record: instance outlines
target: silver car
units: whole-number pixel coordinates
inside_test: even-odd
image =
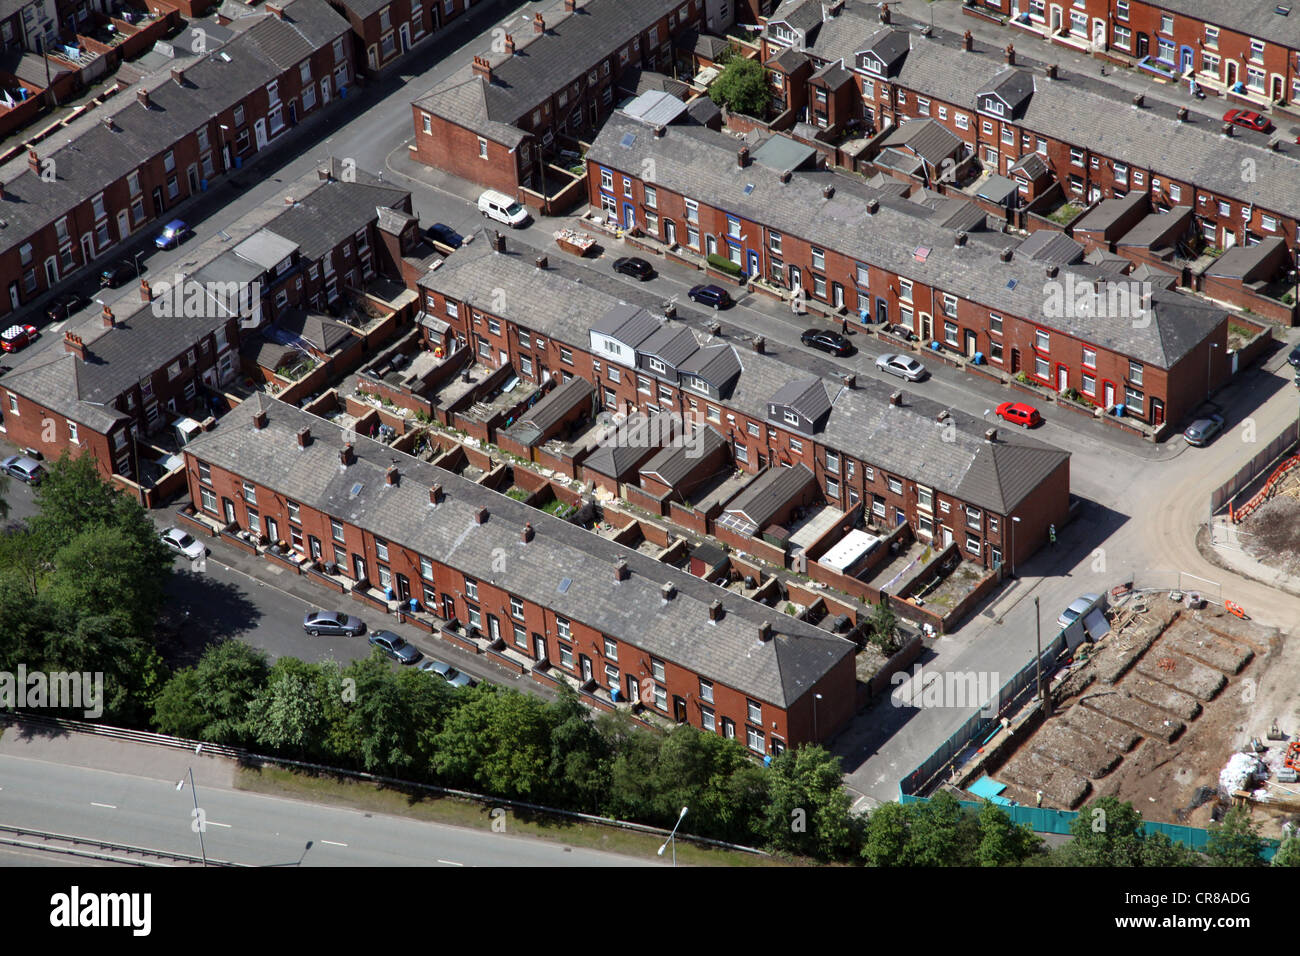
[[[477,683],[472,678],[446,663],[429,658],[419,665],[419,670],[423,672],[438,675],[449,684],[456,687],[470,687]]]
[[[1213,415],[1207,418],[1197,420],[1191,423],[1184,432],[1183,436],[1187,444],[1198,447],[1205,446],[1222,428],[1225,420],[1219,415]]]
[[[197,560],[205,556],[206,550],[205,546],[193,538],[190,534],[174,526],[160,533],[160,540],[171,549],[183,555],[192,561]]]
[[[366,626],[363,622],[340,611],[311,611],[304,617],[303,626],[305,631],[312,636],[318,636],[322,634],[356,636],[365,632]]]
[[[1101,598],[1100,594],[1093,593],[1083,595],[1072,602],[1058,618],[1056,623],[1062,628],[1067,627],[1079,618],[1083,616],[1097,604]]]
[[[927,372],[924,366],[913,357],[887,353],[876,359],[876,367],[881,370],[913,382],[919,381],[926,377]]]
[[[41,464],[32,458],[25,456],[10,456],[0,462],[0,470],[17,479],[31,485],[38,484],[45,475],[45,470]]]

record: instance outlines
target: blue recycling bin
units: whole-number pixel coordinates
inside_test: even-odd
[[[237,155],[234,159],[234,168],[238,169],[242,168],[243,162],[243,158]]]
[[[419,610],[419,601],[413,598],[408,601],[409,610],[413,613]]]
[[[984,365],[984,357],[983,353],[978,351],[974,353],[973,360],[973,364],[978,365]]]
[[[1114,412],[1115,416],[1120,418],[1124,417],[1125,411],[1125,404],[1119,404],[1115,406]]]
[[[931,350],[935,351],[939,351],[941,347],[937,341],[933,341],[929,344]]]
[[[611,701],[616,702],[621,701],[621,690],[617,687],[610,687]]]
[[[394,599],[395,595],[394,591],[391,587],[385,588],[385,594],[386,598],[390,600]]]

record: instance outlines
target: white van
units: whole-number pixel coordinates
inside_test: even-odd
[[[480,195],[478,202],[478,207],[481,214],[512,227],[519,227],[525,224],[529,219],[529,213],[523,206],[504,194],[493,190],[487,190]]]

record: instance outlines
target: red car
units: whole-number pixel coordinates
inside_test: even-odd
[[[1041,423],[1042,419],[1036,409],[1024,403],[1005,402],[999,405],[996,410],[997,416],[1011,423],[1018,424],[1026,428],[1033,427]]]
[[[1260,132],[1268,132],[1272,127],[1272,123],[1258,112],[1238,109],[1233,109],[1225,113],[1223,118],[1224,122],[1237,125]]]
[[[26,347],[39,336],[38,330],[33,325],[14,325],[0,332],[0,349],[6,352],[16,352]]]

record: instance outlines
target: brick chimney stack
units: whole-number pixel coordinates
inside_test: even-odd
[[[512,57],[515,53],[516,47],[514,37],[510,34],[506,34],[504,39],[505,53]]]
[[[973,50],[973,36],[970,30],[964,32],[962,40],[962,50],[969,52]]]
[[[65,332],[64,341],[65,351],[76,356],[80,360],[84,361],[86,357],[86,350],[83,341],[81,337],[71,332]]]
[[[473,61],[473,72],[476,77],[480,77],[488,82],[492,82],[493,76],[492,68],[490,62],[487,58],[480,56],[474,56]]]
[[[148,91],[144,89],[139,89],[137,92],[137,97],[138,101],[143,107],[147,109],[151,108],[151,102]]]
[[[140,299],[144,302],[152,302],[152,291],[150,283],[145,279],[141,279],[139,289]]]
[[[544,18],[540,12],[534,14],[533,25],[535,35],[536,34],[542,34],[545,32],[546,26]]]
[[[34,149],[29,149],[28,157],[29,167],[38,176],[41,172],[41,164],[38,152]]]
[[[481,525],[486,523],[489,516],[488,509],[484,507],[485,508],[479,508],[475,514],[475,523]]]
[[[1004,52],[1007,65],[1015,65],[1015,52],[1014,45],[1008,44]]]
[[[106,305],[102,308],[101,318],[103,326],[108,329],[114,328],[116,324],[114,315],[110,307]]]
[[[628,579],[630,575],[630,571],[627,564],[626,560],[621,559],[614,565],[614,576],[616,581],[624,581]]]
[[[355,460],[353,445],[347,442],[340,451],[340,464],[345,467],[351,465]]]
[[[305,449],[311,444],[311,432],[309,427],[304,426],[296,433],[296,439],[298,447]]]
[[[179,86],[185,86],[185,72],[183,69],[174,67],[171,71],[172,78]]]
[[[282,7],[268,3],[266,5],[266,10],[278,19],[283,20],[284,18],[284,11]]]
[[[442,486],[439,484],[433,484],[429,490],[429,499],[431,505],[437,505],[442,500]]]
[[[526,522],[521,533],[521,539],[524,543],[528,543],[532,541],[534,536],[534,529],[530,522]]]
[[[268,423],[268,417],[266,411],[260,409],[253,415],[253,425],[256,430],[260,430],[265,429]]]
[[[398,470],[396,466],[389,466],[385,472],[384,478],[386,486],[395,486],[398,481]]]
[[[715,622],[721,619],[723,615],[723,606],[721,600],[714,600],[710,605],[708,611],[708,616],[710,621]]]

